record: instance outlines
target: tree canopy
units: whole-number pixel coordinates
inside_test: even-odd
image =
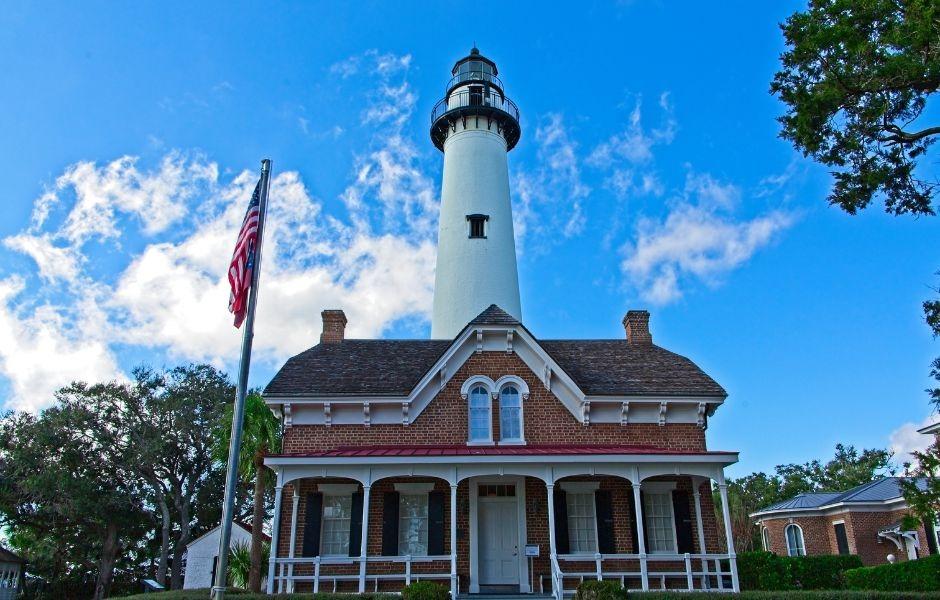
[[[781,27],[788,47],[781,57],[782,68],[775,76],[770,89],[786,104],[786,112],[780,119],[782,135],[804,154],[833,169],[835,181],[828,201],[853,214],[869,205],[877,196],[883,199],[887,211],[895,214],[934,215],[937,180],[921,162],[940,133],[940,123],[924,122],[928,102],[940,86],[940,7],[935,0],[811,0],[806,11],[794,13]]]

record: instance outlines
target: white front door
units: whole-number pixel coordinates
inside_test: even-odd
[[[516,497],[479,497],[478,502],[478,513],[480,585],[519,585],[518,511]]]

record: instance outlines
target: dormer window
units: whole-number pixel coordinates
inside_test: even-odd
[[[489,215],[477,214],[471,214],[466,217],[469,224],[469,238],[486,238],[485,223],[489,220]]]

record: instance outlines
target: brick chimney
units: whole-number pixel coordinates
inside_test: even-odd
[[[343,311],[338,309],[332,309],[330,310],[323,310],[321,314],[323,327],[320,339],[320,343],[337,343],[343,341],[347,319]]]
[[[652,337],[649,328],[649,321],[650,313],[645,310],[629,310],[622,321],[625,329],[626,338],[630,344],[641,345],[652,345]]]

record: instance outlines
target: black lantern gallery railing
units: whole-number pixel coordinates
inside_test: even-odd
[[[471,89],[454,92],[436,103],[431,112],[431,137],[436,147],[443,150],[443,143],[447,136],[447,132],[457,119],[473,116],[484,117],[493,121],[507,140],[507,150],[511,150],[519,140],[521,133],[519,122],[520,116],[519,109],[513,101],[490,88],[483,87],[479,90]]]
[[[502,82],[498,76],[479,70],[474,70],[456,74],[449,81],[446,88],[446,93],[449,94],[455,87],[468,82],[484,82],[496,87],[502,92],[505,89]]]

